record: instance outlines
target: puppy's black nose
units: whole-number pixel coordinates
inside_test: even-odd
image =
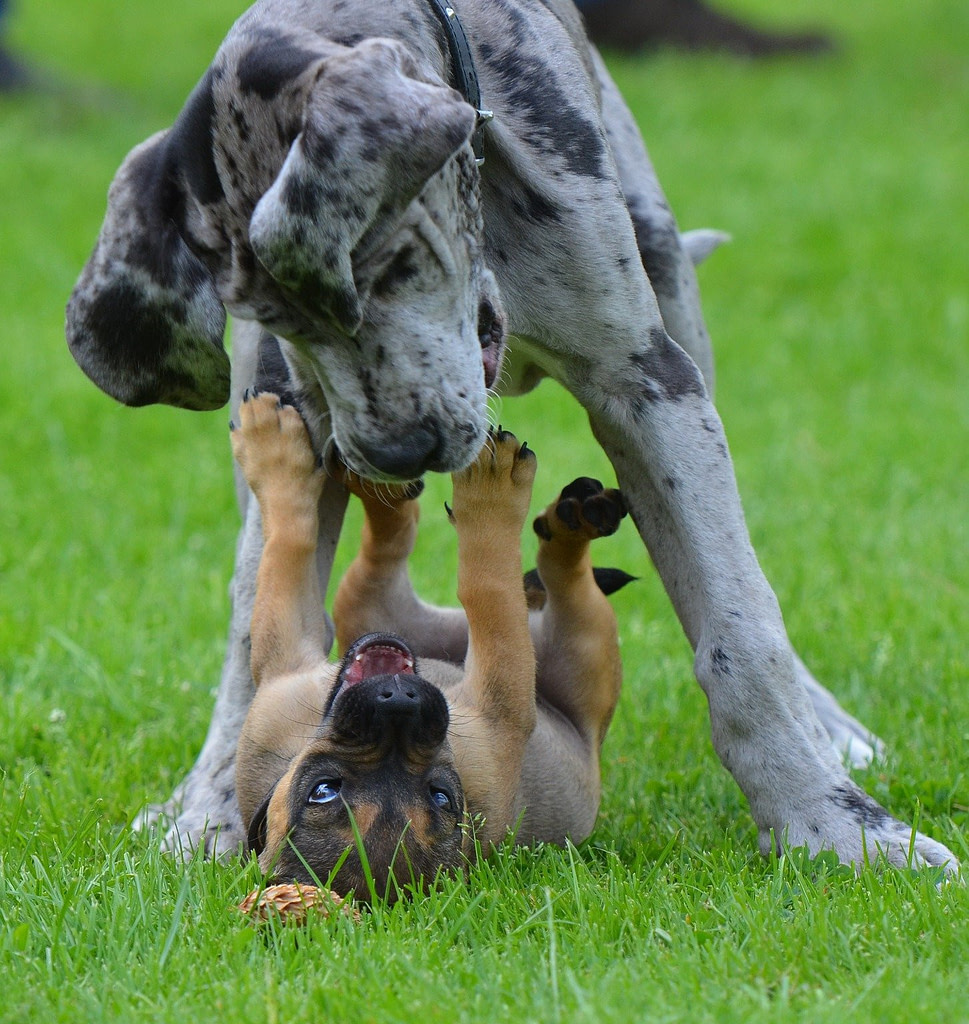
[[[419,712],[421,704],[420,695],[412,679],[393,676],[382,681],[375,695],[376,712],[380,716],[413,716]]]
[[[361,454],[374,469],[386,476],[402,480],[417,479],[429,470],[433,470],[438,459],[441,439],[436,429],[430,425],[422,424],[407,431],[399,437],[377,447],[361,446]]]

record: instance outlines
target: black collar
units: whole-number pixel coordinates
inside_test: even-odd
[[[463,27],[453,6],[445,0],[430,0],[431,7],[443,27],[449,48],[455,85],[465,99],[476,111],[475,129],[471,139],[472,147],[478,166],[484,163],[484,147],[483,132],[485,125],[493,118],[493,111],[482,108],[479,81],[472,53]]]

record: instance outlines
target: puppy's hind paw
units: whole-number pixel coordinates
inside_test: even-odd
[[[615,489],[605,489],[599,480],[581,476],[565,487],[559,496],[532,524],[536,533],[542,540],[551,540],[555,535],[575,534],[589,540],[612,535],[619,527],[621,520],[627,515],[627,508],[621,493]]]

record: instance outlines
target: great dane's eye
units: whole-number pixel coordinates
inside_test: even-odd
[[[451,796],[447,791],[437,787],[431,786],[430,791],[432,801],[440,808],[444,810],[453,810],[453,800]]]
[[[322,804],[331,802],[339,797],[342,786],[342,780],[338,779],[324,779],[317,782],[311,790],[307,798],[307,804]]]

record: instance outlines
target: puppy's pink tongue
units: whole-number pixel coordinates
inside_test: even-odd
[[[359,683],[365,679],[380,675],[392,675],[413,672],[414,660],[397,647],[376,644],[359,651],[346,671],[345,678],[346,683],[351,684]]]

